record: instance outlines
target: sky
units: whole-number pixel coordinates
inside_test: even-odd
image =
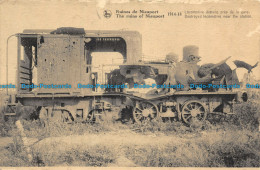
[[[0,4],[0,66],[1,66],[0,83],[4,85],[6,78],[5,68],[6,58],[6,41],[9,36],[21,32],[25,29],[55,29],[59,27],[79,27],[88,30],[134,30],[139,31],[142,35],[142,41],[143,55],[150,59],[164,59],[167,53],[172,52],[177,53],[182,60],[182,50],[185,45],[197,45],[199,48],[199,54],[202,58],[199,64],[208,63],[216,63],[230,56],[228,62],[233,69],[232,61],[237,60],[242,60],[252,65],[260,60],[260,3],[248,1],[235,1],[232,3],[205,3],[201,4],[169,3],[143,3],[136,1],[129,3],[104,3],[108,1],[100,1],[97,3],[94,1],[85,1],[32,1],[20,2],[22,1],[10,2],[5,1]],[[186,11],[206,11],[208,10],[215,11],[231,10],[236,11],[249,11],[251,16],[249,19],[234,18],[224,19],[211,19],[207,18],[201,19],[190,19],[184,18]],[[124,11],[141,10],[157,11],[162,15],[167,15],[168,12],[182,12],[182,17],[167,17],[159,19],[154,19],[148,18],[144,19],[124,18],[116,18],[116,10],[126,10]],[[9,45],[9,70],[9,82],[14,82],[16,70],[16,39],[11,37]],[[104,10],[109,10],[113,13],[111,18],[105,18],[103,15]],[[255,69],[253,73],[260,80],[260,66]],[[246,70],[240,69],[238,71],[239,77],[242,77]]]

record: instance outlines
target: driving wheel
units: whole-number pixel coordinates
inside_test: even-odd
[[[136,122],[140,123],[146,121],[144,120],[149,120],[156,119],[158,116],[158,112],[159,114],[157,106],[150,102],[145,102],[137,101],[135,106],[133,110],[133,117],[135,121]]]
[[[182,117],[185,123],[189,124],[194,121],[203,121],[205,120],[207,116],[207,112],[206,108],[203,103],[200,102],[195,100],[192,100],[185,103],[182,109]]]

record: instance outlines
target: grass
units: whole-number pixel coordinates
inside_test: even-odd
[[[141,135],[150,135],[154,134],[163,138],[164,136],[171,137],[173,141],[164,143],[147,145],[131,144],[121,144],[117,146],[107,145],[105,142],[99,145],[89,146],[76,145],[74,146],[67,145],[66,149],[62,149],[63,144],[59,142],[49,143],[40,148],[34,147],[32,154],[34,158],[32,162],[28,162],[26,158],[26,154],[18,140],[16,144],[12,144],[5,150],[6,158],[15,157],[11,165],[10,161],[2,162],[0,161],[3,166],[108,166],[116,162],[118,155],[122,155],[138,166],[173,167],[251,167],[259,167],[260,153],[259,132],[255,131],[250,128],[240,128],[236,125],[224,124],[220,124],[215,126],[211,126],[206,130],[185,130],[189,128],[178,122],[174,125],[169,123],[153,122],[146,128],[141,125],[123,125],[118,123],[108,125],[106,124],[93,124],[95,125],[77,123],[77,124],[50,125],[50,131],[48,128],[38,129],[30,129],[29,122],[24,122],[25,131],[29,137],[36,137],[39,139],[68,135],[82,135],[95,134],[104,135],[113,129],[115,131],[120,131],[121,128],[132,130]],[[38,122],[34,121],[32,126],[37,127]],[[129,140],[136,140],[130,137]]]
[[[124,155],[128,159],[135,163],[136,165],[141,166],[170,167],[249,167],[259,167],[259,157],[260,159],[259,150],[260,149],[259,142],[259,135],[253,134],[248,131],[238,131],[231,131],[224,134],[221,132],[199,137],[200,138],[191,138],[185,142],[179,140],[175,141],[174,140],[170,143],[164,143],[150,146],[138,145],[108,146],[107,145],[89,146],[88,147],[79,145],[63,150],[56,151],[60,143],[52,143],[43,148],[33,149],[33,156],[34,158],[32,162],[26,161],[26,153],[22,150],[16,150],[11,145],[4,153],[7,159],[5,162],[1,161],[1,164],[5,166],[107,166],[116,162],[117,156],[119,153]],[[8,158],[13,158],[11,162]]]
[[[259,167],[260,154],[259,135],[248,130],[230,130],[225,132],[221,131],[210,131],[206,134],[198,134],[192,136],[188,134],[178,137],[172,136],[171,140],[165,143],[160,143],[152,142],[148,145],[133,144],[129,143],[117,145],[109,145],[105,142],[98,145],[83,146],[79,144],[74,146],[66,145],[68,148],[64,149],[62,148],[63,142],[54,142],[44,145],[46,147],[39,147],[33,151],[34,161],[31,165],[38,166],[42,165],[47,166],[69,165],[72,166],[107,166],[116,162],[118,155],[122,155],[133,162],[135,164],[139,166],[170,167],[250,167]],[[129,136],[129,140],[136,140],[131,136]]]

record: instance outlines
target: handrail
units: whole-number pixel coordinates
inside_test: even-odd
[[[14,34],[10,36],[7,38],[6,54],[6,83],[8,86],[8,43],[10,38],[17,35],[18,34]],[[8,88],[6,88],[6,93],[8,96]]]

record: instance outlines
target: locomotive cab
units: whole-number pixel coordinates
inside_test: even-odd
[[[96,84],[104,84],[108,83],[108,73],[117,68],[119,68],[118,64],[133,64],[138,62],[141,58],[141,36],[138,32],[132,31],[86,31],[76,28],[60,28],[56,30],[24,30],[24,32],[16,35],[18,39],[18,64],[17,68],[18,72],[17,79],[17,89],[19,94],[33,93],[37,95],[44,94],[54,94],[75,95],[84,94],[92,92],[103,92],[96,89]],[[120,63],[107,63],[111,54],[116,54],[121,57]],[[83,87],[86,85],[92,85],[93,88],[81,88],[79,84]],[[63,85],[54,89],[52,85],[59,85]],[[92,58],[96,55],[100,57],[98,59]]]

